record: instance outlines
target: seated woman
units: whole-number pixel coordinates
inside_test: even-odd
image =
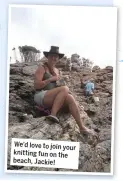
[[[51,46],[51,48],[49,52],[44,51],[43,53],[48,60],[48,62],[43,65],[45,66],[39,66],[35,73],[34,85],[36,92],[34,97],[34,101],[39,105],[41,105],[48,108],[51,108],[51,115],[47,116],[50,118],[54,120],[55,121],[59,121],[57,117],[58,110],[59,111],[63,106],[67,105],[71,114],[74,118],[79,127],[81,133],[87,134],[92,133],[93,135],[93,131],[85,127],[80,117],[80,115],[78,107],[74,98],[70,93],[69,95],[69,88],[66,86],[57,87],[56,84],[56,83],[60,78],[59,72],[57,68],[55,66],[59,59],[60,59],[65,55],[60,53],[59,52],[59,47]]]

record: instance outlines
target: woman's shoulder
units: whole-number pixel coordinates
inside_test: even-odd
[[[45,69],[43,65],[38,65],[38,66],[36,70],[35,74],[40,73],[44,73],[45,71]]]

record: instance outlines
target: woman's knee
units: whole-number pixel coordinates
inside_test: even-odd
[[[67,104],[71,103],[75,102],[74,103],[76,102],[74,98],[71,94],[68,94],[66,98],[66,103],[69,103]]]
[[[67,95],[69,91],[69,88],[66,86],[61,86],[60,89],[60,91],[64,91]]]

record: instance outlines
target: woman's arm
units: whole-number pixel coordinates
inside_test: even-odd
[[[40,66],[39,66],[35,73],[34,78],[34,85],[35,89],[40,89],[44,88],[47,84],[51,82],[51,79],[49,79],[42,81],[44,73],[45,73],[44,67]]]

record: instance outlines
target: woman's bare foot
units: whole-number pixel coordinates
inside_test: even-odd
[[[83,125],[83,129],[80,130],[80,133],[86,135],[93,135],[93,136],[97,134],[92,130],[84,126]]]

